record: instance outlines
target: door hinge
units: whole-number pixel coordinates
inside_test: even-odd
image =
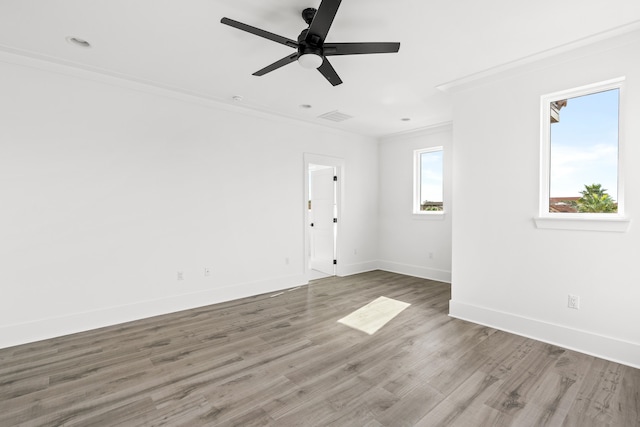
[[[333,181],[337,181],[338,179],[337,175],[336,177],[335,175],[333,178]]]
[[[337,218],[333,218],[333,223],[337,223]]]
[[[334,266],[335,265],[337,264],[337,260],[334,259],[333,262]]]

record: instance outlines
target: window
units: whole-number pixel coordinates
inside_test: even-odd
[[[623,78],[543,96],[541,100],[542,112],[540,218],[554,218],[566,220],[612,220],[621,219],[624,212],[620,159],[621,143],[619,136],[620,96]]]
[[[441,214],[444,212],[443,199],[443,146],[438,146],[414,151],[414,203],[413,210],[414,214]]]

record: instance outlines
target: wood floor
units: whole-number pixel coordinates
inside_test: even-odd
[[[0,350],[0,426],[200,426],[327,426],[640,426],[640,370],[448,317],[450,285],[378,271],[342,278],[327,278],[276,296],[263,295],[7,349]],[[336,322],[381,295],[412,304],[372,336]]]

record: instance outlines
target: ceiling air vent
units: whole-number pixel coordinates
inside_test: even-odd
[[[336,111],[328,112],[317,117],[320,118],[336,122],[339,122],[344,121],[353,117],[354,116],[351,116],[335,110]]]

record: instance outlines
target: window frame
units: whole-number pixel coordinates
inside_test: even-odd
[[[433,146],[430,147],[414,150],[414,159],[413,200],[413,215],[422,218],[432,217],[441,219],[446,212],[446,207],[444,201],[444,175],[445,159],[444,146]],[[443,201],[443,209],[440,211],[427,211],[421,210],[421,206],[422,202],[421,197],[421,189],[422,171],[421,156],[425,153],[432,153],[434,152],[442,152],[442,179]]]
[[[541,111],[540,118],[541,122],[540,139],[540,173],[539,206],[538,216],[534,218],[538,228],[547,228],[573,230],[615,231],[626,231],[630,222],[625,215],[624,202],[625,191],[624,186],[624,137],[623,133],[624,113],[624,86],[625,76],[540,96]],[[566,213],[549,212],[551,159],[551,141],[550,104],[554,101],[574,98],[606,91],[618,88],[618,141],[617,164],[617,197],[618,211],[614,213]]]

